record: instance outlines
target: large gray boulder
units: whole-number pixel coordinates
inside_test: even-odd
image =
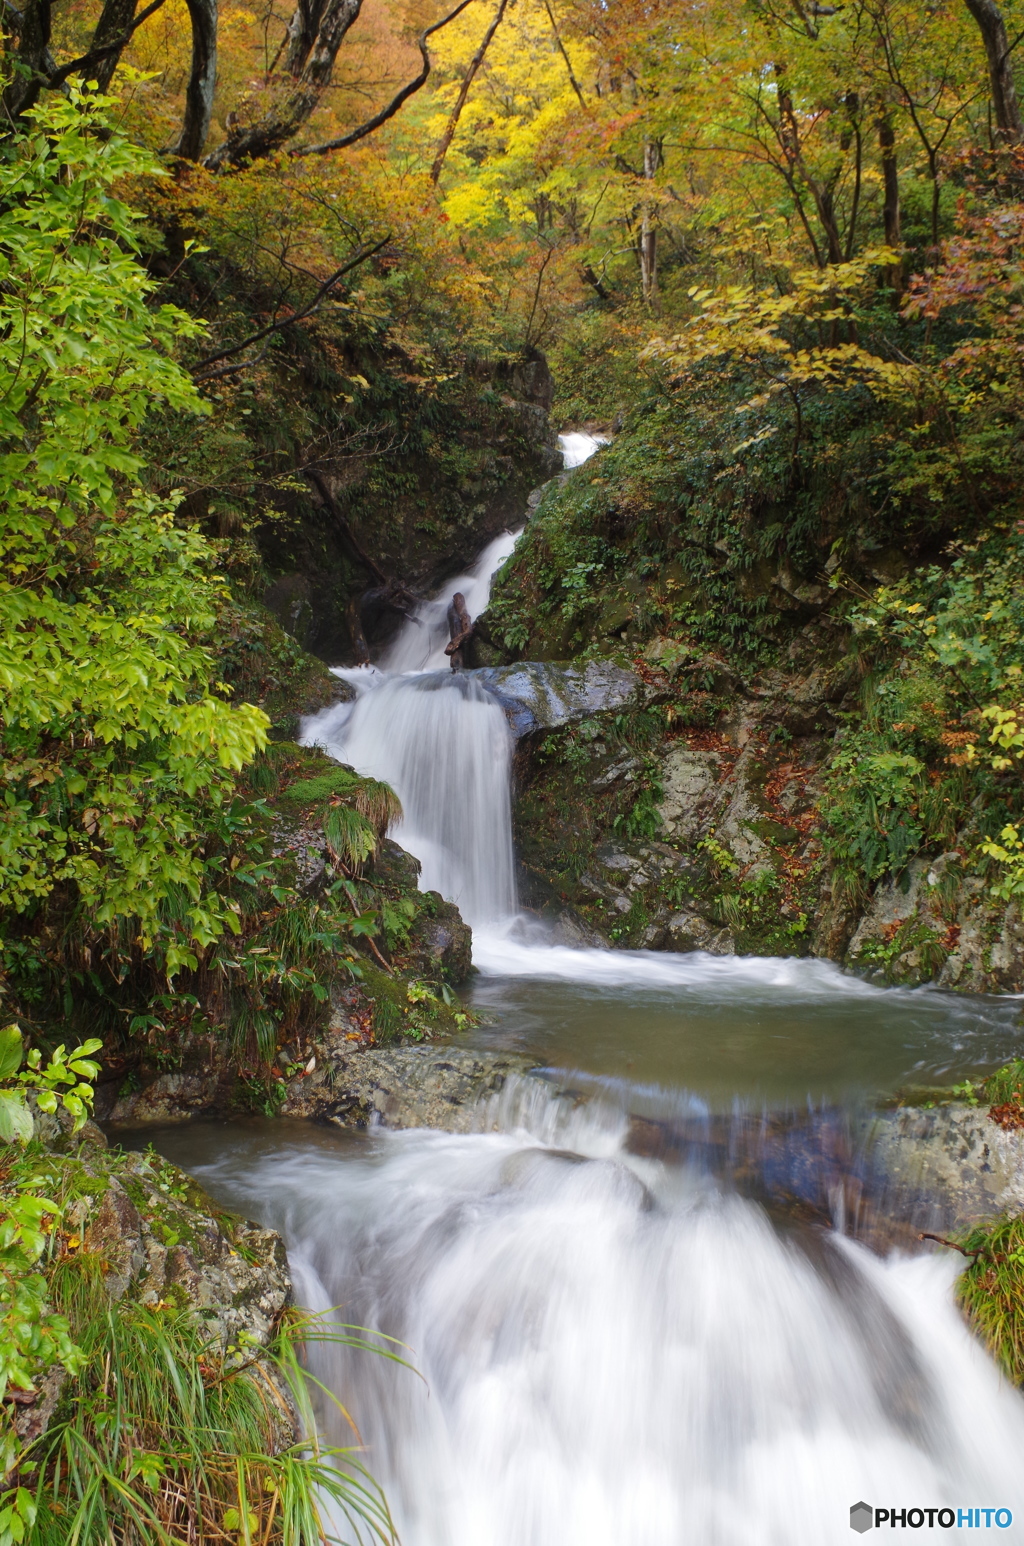
[[[644,700],[644,686],[633,673],[607,661],[590,661],[583,668],[544,662],[527,662],[501,667],[484,667],[471,674],[503,706],[517,740],[544,730],[553,730],[578,722],[602,711],[641,706]]]

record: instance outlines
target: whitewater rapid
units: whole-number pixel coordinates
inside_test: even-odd
[[[400,1339],[419,1374],[363,1353],[312,1347],[313,1371],[350,1409],[405,1546],[834,1546],[850,1540],[850,1505],[1011,1508],[1015,1524],[999,1538],[1019,1541],[1024,1406],[964,1327],[950,1296],[956,1262],[932,1256],[879,1258],[841,1235],[780,1233],[761,1209],[700,1172],[640,1158],[626,1149],[628,1123],[620,1110],[545,1096],[533,1080],[528,1098],[509,1088],[481,1110],[479,1133],[379,1132],[358,1150],[288,1146],[197,1170],[204,1183],[285,1233],[298,1299],[307,1306]],[[352,1443],[352,1433],[327,1404],[322,1425],[338,1443]]]

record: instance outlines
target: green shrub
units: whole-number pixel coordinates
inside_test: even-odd
[[[0,738],[5,790],[0,808],[0,916],[31,914],[53,900],[81,908],[81,928],[93,936],[130,919],[132,944],[155,954],[171,975],[236,922],[217,888],[221,850],[232,843],[233,776],[266,741],[267,717],[251,705],[230,705],[219,687],[211,641],[223,592],[213,548],[202,537],[175,524],[173,498],[158,503],[144,491],[137,437],[154,404],[184,415],[201,414],[205,408],[189,378],[170,358],[178,342],[200,328],[175,307],[151,305],[155,282],[138,261],[140,219],[113,194],[125,178],[166,175],[156,161],[109,128],[102,99],[72,90],[67,98],[54,93],[32,112],[32,130],[5,143],[0,170],[0,474],[4,504],[0,533],[0,691],[5,702]]]

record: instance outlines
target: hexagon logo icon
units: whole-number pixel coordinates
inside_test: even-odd
[[[850,1511],[850,1528],[859,1533],[863,1533],[872,1528],[873,1524],[873,1508],[865,1502],[861,1501],[851,1506]]]

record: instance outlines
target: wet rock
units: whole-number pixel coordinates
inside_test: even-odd
[[[132,1199],[139,1222],[141,1251],[133,1258],[132,1292],[142,1304],[174,1303],[195,1310],[221,1348],[238,1348],[244,1339],[267,1346],[279,1315],[289,1299],[291,1286],[284,1243],[276,1233],[218,1209],[197,1184],[175,1167],[137,1152],[128,1156],[120,1186]],[[87,1232],[82,1244],[91,1249],[91,1234]]]
[[[410,938],[410,946],[417,956],[421,971],[433,977],[441,975],[454,984],[465,981],[472,969],[472,931],[462,918],[457,906],[444,900],[437,892],[427,893],[432,903],[432,916],[421,915]]]
[[[219,1209],[190,1177],[173,1165],[144,1153],[108,1153],[86,1146],[69,1164],[75,1168],[68,1178],[79,1194],[68,1207],[66,1222],[80,1233],[80,1252],[98,1259],[106,1291],[114,1301],[129,1299],[147,1306],[169,1304],[195,1312],[221,1349],[239,1349],[243,1342],[266,1347],[291,1290],[284,1243],[277,1234]]]
[[[588,923],[573,910],[563,908],[556,912],[550,922],[550,927],[547,937],[549,943],[576,949],[607,948],[609,943],[606,937]]]
[[[602,711],[640,705],[645,700],[642,684],[631,672],[606,661],[593,661],[580,668],[542,662],[483,668],[473,673],[476,680],[502,704],[517,739],[545,730],[557,729],[589,717]]]
[[[1024,1132],[1003,1130],[983,1109],[954,1103],[930,1110],[908,1107],[881,1114],[872,1123],[867,1136],[876,1159],[888,1175],[895,1190],[929,1197],[939,1205],[947,1228],[957,1228],[1007,1212],[1024,1212]]]
[[[878,887],[850,942],[849,957],[853,962],[863,955],[866,946],[870,943],[884,942],[892,929],[904,924],[917,910],[921,891],[931,866],[927,859],[915,859],[909,864],[898,882],[886,882]]]
[[[373,862],[373,876],[384,884],[388,884],[405,889],[415,889],[418,885],[419,876],[422,868],[419,860],[390,839],[385,839]]]
[[[274,858],[284,863],[281,874],[286,875],[290,869],[296,886],[305,894],[312,894],[324,884],[329,856],[322,828],[319,822],[306,821],[299,813],[275,811],[271,831],[271,850]]]
[[[285,1110],[288,1115],[312,1117],[342,1126],[363,1127],[377,1124],[393,1128],[426,1127],[455,1132],[473,1131],[477,1103],[500,1092],[510,1076],[527,1072],[529,1060],[512,1054],[489,1053],[454,1047],[422,1046],[352,1052],[339,1051],[325,1059],[310,1077],[292,1081]]]
[[[111,1176],[107,1189],[91,1212],[81,1238],[83,1250],[99,1257],[103,1265],[106,1289],[115,1301],[122,1297],[142,1270],[147,1259],[143,1241],[142,1220],[138,1210],[119,1180]]]
[[[694,951],[702,951],[715,955],[732,955],[736,953],[735,940],[730,930],[694,912],[680,912],[670,918],[666,927],[663,948],[682,953]]]
[[[124,1090],[118,1097],[107,1119],[116,1124],[160,1123],[186,1121],[198,1114],[211,1111],[217,1106],[223,1071],[215,1069],[163,1074],[139,1090]]]
[[[36,1381],[34,1398],[30,1400],[19,1399],[14,1408],[14,1429],[22,1445],[27,1446],[44,1433],[56,1410],[68,1379],[66,1371],[59,1365],[50,1370],[43,1378]],[[28,1394],[18,1392],[19,1398]]]
[[[682,743],[671,747],[662,763],[661,779],[664,797],[658,810],[667,835],[693,845],[707,832],[723,803],[724,791],[720,788],[723,771],[723,759],[716,752],[696,750]]]
[[[495,369],[495,376],[499,384],[505,385],[514,397],[549,411],[554,400],[555,382],[544,352],[530,346],[517,359],[499,362]]]
[[[1020,992],[1024,987],[1024,924],[1019,907],[992,901],[981,876],[960,874],[961,853],[957,849],[946,853],[913,859],[899,878],[879,885],[853,931],[846,957],[851,964],[884,959],[888,979],[911,984],[935,980],[940,987],[976,992]]]

